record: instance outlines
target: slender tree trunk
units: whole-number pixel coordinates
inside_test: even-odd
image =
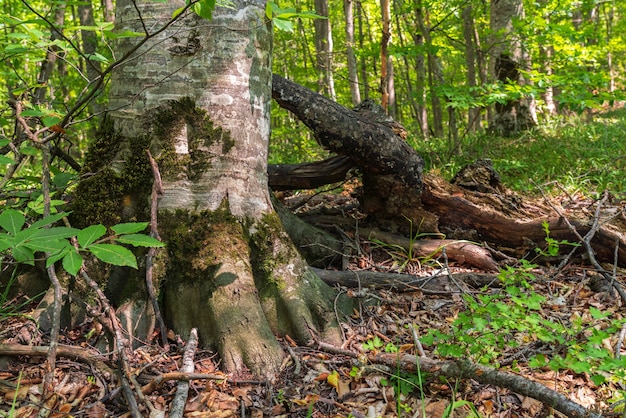
[[[429,25],[423,11],[420,0],[416,4],[415,12],[416,16],[416,20],[425,45],[427,49],[427,56],[428,82],[430,93],[432,112],[432,123],[433,133],[435,137],[443,137],[444,133],[443,126],[443,110],[440,98],[436,92],[436,86],[443,85],[443,76],[441,70],[441,66],[438,58],[433,51]]]
[[[354,23],[353,8],[354,0],[343,0],[345,20],[346,44],[347,61],[349,82],[351,95],[352,105],[355,106],[361,102],[361,98],[359,84],[358,71],[355,53],[354,52]]]
[[[382,35],[380,47],[380,56],[381,60],[380,63],[381,67],[380,80],[381,104],[383,108],[387,111],[389,106],[389,64],[388,47],[391,40],[390,15],[390,4],[389,0],[381,0],[380,3],[382,19]]]
[[[279,369],[284,354],[273,334],[287,335],[304,343],[311,339],[311,331],[317,329],[321,338],[339,339],[333,309],[334,292],[311,273],[283,229],[272,206],[267,185],[267,157],[271,84],[271,26],[264,19],[264,1],[235,0],[233,7],[216,8],[210,22],[188,13],[147,42],[113,73],[110,97],[110,117],[85,163],[85,172],[96,173],[81,183],[76,196],[75,217],[87,223],[107,223],[146,219],[153,178],[145,154],[149,149],[157,161],[162,175],[162,194],[159,200],[159,231],[168,248],[158,254],[154,275],[163,300],[166,322],[175,331],[185,336],[193,326],[198,329],[201,342],[218,350],[225,370],[240,373],[249,371],[258,376],[270,376]],[[108,276],[107,291],[128,331],[141,341],[151,335],[155,321],[141,272],[117,269]],[[186,5],[182,0],[164,3],[117,0],[118,29],[138,32],[163,28],[177,8]],[[138,38],[123,38],[116,48],[119,57],[136,47]]]
[[[54,100],[54,92],[51,88],[48,82],[52,75],[60,50],[56,45],[53,44],[48,47],[45,59],[41,64],[41,68],[37,80],[38,87],[35,89],[34,94],[35,101],[38,105],[45,102],[46,94],[50,95],[50,101]],[[61,33],[59,32],[64,25],[65,19],[66,3],[59,3],[54,6],[54,26],[51,30],[50,40],[54,42],[62,39]]]
[[[465,57],[467,69],[467,84],[471,91],[477,86],[476,65],[476,46],[474,42],[474,34],[475,32],[472,6],[468,5],[463,10],[462,19],[463,17],[463,32],[465,44]],[[473,106],[468,109],[468,122],[467,120],[468,131],[476,131],[480,129],[480,108]]]
[[[323,19],[317,19],[314,21],[315,31],[315,41],[317,61],[319,91],[329,96],[332,100],[336,100],[336,95],[334,85],[334,79],[332,71],[333,66],[332,62],[333,46],[332,33],[329,15],[328,0],[314,0],[315,10],[318,15],[326,17]]]
[[[491,51],[491,72],[493,79],[505,83],[514,83],[523,85],[528,83],[521,70],[531,70],[531,61],[529,53],[524,48],[519,34],[515,32],[513,25],[514,20],[523,20],[525,16],[522,0],[491,0],[490,27],[493,34],[493,39]],[[504,103],[496,103],[494,118],[492,122],[492,129],[501,134],[507,135],[536,126],[535,102],[532,96],[516,99],[511,99]]]
[[[368,100],[370,97],[370,92],[367,73],[367,62],[364,55],[362,53],[359,62],[359,68],[361,72],[360,80],[363,85],[363,94],[364,100]],[[363,6],[360,1],[357,0],[357,19],[359,23],[359,49],[363,52],[363,40],[365,36],[363,32],[363,20],[365,20]]]

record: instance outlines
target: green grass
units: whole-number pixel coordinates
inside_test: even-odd
[[[586,196],[594,196],[607,189],[621,198],[626,198],[626,109],[619,109],[596,114],[593,122],[587,123],[584,116],[574,116],[541,122],[539,127],[515,137],[506,138],[487,133],[469,135],[463,138],[460,145],[452,153],[450,144],[447,138],[425,141],[410,136],[408,141],[422,156],[426,163],[426,170],[450,179],[464,165],[483,158],[490,158],[499,173],[505,186],[519,192],[535,194],[539,192],[533,182],[544,187],[546,191],[559,194],[564,190],[571,194],[580,193]],[[270,146],[270,163],[292,163],[319,160],[327,155],[301,124],[294,127],[283,126],[273,131]]]
[[[626,109],[620,109],[596,115],[593,122],[588,123],[581,117],[573,117],[543,123],[540,127],[513,138],[503,138],[488,134],[481,134],[467,137],[461,142],[460,152],[450,156],[448,140],[435,140],[425,143],[416,142],[416,147],[426,160],[428,170],[435,172],[449,179],[464,165],[481,158],[490,158],[506,186],[517,191],[534,193],[538,192],[532,181],[551,190],[558,190],[556,182],[569,193],[581,193],[585,195],[594,195],[607,189],[622,196],[626,190]]]

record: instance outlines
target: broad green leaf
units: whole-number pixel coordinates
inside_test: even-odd
[[[20,231],[15,235],[14,242],[14,246],[17,247],[26,243],[30,241],[37,233],[41,232],[42,231],[38,229],[28,228],[30,229],[25,229]]]
[[[39,220],[30,225],[30,228],[41,228],[44,226],[46,226],[54,223],[66,216],[71,212],[62,212],[60,213],[54,214]]]
[[[109,61],[110,60],[106,57],[96,52],[97,53],[90,54],[88,57],[90,61],[94,61],[108,63]]]
[[[0,155],[0,164],[10,164],[14,162],[15,161],[11,158],[4,155]]]
[[[79,243],[81,247],[86,248],[94,242],[106,234],[106,228],[102,225],[92,225],[78,232],[77,237]]]
[[[273,18],[272,21],[275,27],[280,30],[288,32],[293,32],[293,25],[292,21],[284,19],[278,18]]]
[[[138,247],[163,247],[166,245],[157,239],[146,235],[138,234],[131,234],[127,235],[124,235],[117,238],[114,241],[125,244],[129,244]]]
[[[16,210],[12,209],[7,209],[0,214],[0,227],[1,227],[12,235],[16,235],[20,231],[23,226],[25,222],[25,216],[20,212]]]
[[[62,119],[61,117],[54,115],[56,116],[47,116],[42,118],[42,123],[43,121],[44,126],[49,127],[53,126],[59,123]]]
[[[124,38],[143,37],[145,36],[145,33],[139,32],[135,32],[128,30],[126,30],[121,32],[105,31],[104,33],[105,37],[106,37],[113,40],[118,39]]]
[[[52,227],[48,229],[38,229],[36,234],[29,239],[33,240],[54,239],[66,239],[74,236],[80,233],[81,231],[75,228],[61,226],[59,227]]]
[[[34,265],[34,255],[33,251],[26,247],[22,246],[18,247],[14,247],[12,250],[12,255],[16,262],[25,264]]]
[[[7,54],[17,54],[30,51],[28,50],[30,49],[22,46],[23,45],[17,44],[13,44],[5,46],[4,51]]]
[[[1,137],[0,138],[0,147],[3,147],[7,145],[11,142],[10,140],[3,136]],[[4,120],[0,120],[0,123],[4,122],[2,121]]]
[[[178,16],[185,10],[185,6],[184,6],[175,10],[172,15],[172,19],[176,18]]]
[[[50,267],[53,264],[60,260],[67,255],[70,251],[74,251],[75,250],[73,246],[71,246],[68,242],[68,244],[64,249],[53,252],[51,252],[48,256],[46,260],[46,267]]]
[[[119,266],[129,266],[135,268],[137,268],[136,256],[129,250],[123,246],[112,244],[94,244],[89,247],[90,252],[103,262]]]
[[[111,229],[116,235],[133,234],[145,230],[149,223],[147,222],[135,222],[133,223],[123,223],[112,226]]]
[[[209,20],[212,18],[212,14],[215,7],[215,0],[200,0],[193,6],[194,12],[199,16]]]
[[[23,116],[29,116],[38,117],[43,116],[48,114],[48,113],[43,111],[43,110],[36,108],[34,109],[27,109],[22,111],[20,115]]]
[[[39,155],[40,151],[36,148],[31,146],[22,146],[20,149],[20,153],[24,154],[25,155],[29,155],[34,156]]]
[[[82,266],[83,262],[83,257],[76,251],[74,250],[67,253],[63,258],[62,264],[64,269],[70,274],[75,276],[78,272]]]
[[[34,239],[29,241],[22,244],[22,246],[26,247],[34,251],[49,252],[53,252],[64,249],[69,245],[67,240],[57,239]]]
[[[0,253],[5,251],[11,247],[12,247],[13,243],[13,238],[5,234],[1,234],[0,237]]]

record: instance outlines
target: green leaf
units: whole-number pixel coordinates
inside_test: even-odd
[[[0,226],[10,234],[15,235],[20,231],[23,226],[25,222],[25,216],[20,212],[16,210],[12,209],[8,209],[1,213],[0,214]]]
[[[62,264],[64,269],[70,274],[74,276],[76,275],[82,266],[83,262],[82,256],[74,248],[73,251],[69,251],[63,258]]]
[[[34,252],[28,248],[24,246],[14,247],[12,250],[12,255],[16,262],[25,264],[34,265]]]
[[[46,226],[54,223],[66,216],[71,212],[62,212],[60,213],[54,214],[37,221],[30,225],[30,228],[41,228],[44,226]]]
[[[111,227],[112,231],[117,235],[132,234],[145,230],[145,228],[150,224],[147,222],[135,222],[133,223],[123,223],[115,225]]]
[[[98,239],[105,235],[107,229],[102,225],[92,225],[82,230],[77,234],[77,238],[79,243],[81,247],[86,248]]]
[[[215,0],[201,0],[196,3],[193,7],[194,12],[199,16],[209,20],[212,18],[212,14],[215,7]]]
[[[116,238],[115,241],[124,244],[128,244],[132,245],[136,247],[163,247],[166,245],[157,239],[146,235],[140,234],[129,234]]]
[[[11,158],[4,155],[0,155],[0,164],[10,164],[14,162],[15,161]]]
[[[275,27],[280,30],[288,32],[293,32],[293,23],[290,21],[285,19],[277,18],[273,18],[272,21]]]
[[[172,15],[172,19],[176,18],[178,16],[185,10],[185,6],[184,6],[175,10]]]
[[[123,246],[112,244],[94,244],[89,247],[90,252],[103,262],[119,266],[129,266],[135,268],[137,268],[136,258],[132,252]]]
[[[61,117],[54,115],[56,116],[46,116],[42,118],[42,123],[43,121],[44,126],[49,127],[53,126],[59,123],[62,119]]]

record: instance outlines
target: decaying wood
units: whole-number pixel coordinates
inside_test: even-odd
[[[438,239],[431,239],[411,240],[402,236],[385,232],[371,228],[360,228],[359,232],[361,236],[370,240],[378,240],[389,245],[396,245],[403,248],[407,251],[411,251],[413,256],[419,258],[435,258],[439,257],[444,249],[447,256],[463,264],[467,264],[488,272],[499,271],[498,265],[492,258],[489,251],[471,242],[462,240]]]
[[[273,79],[273,96],[280,106],[290,110],[311,129],[324,147],[341,155],[350,157],[364,174],[362,209],[382,227],[386,219],[398,225],[405,218],[404,233],[411,226],[420,226],[420,232],[454,232],[454,238],[485,241],[512,248],[523,248],[528,251],[536,247],[544,247],[546,235],[541,223],[548,222],[551,238],[578,243],[578,238],[569,228],[560,216],[554,214],[549,208],[527,204],[523,199],[494,184],[494,176],[487,176],[485,184],[475,184],[473,177],[459,179],[459,185],[452,184],[438,177],[430,175],[422,177],[423,159],[386,125],[367,118],[303,87],[275,75]],[[591,243],[598,260],[626,267],[626,234],[605,226],[598,230]],[[580,235],[585,235],[591,228],[585,221],[570,221]],[[485,173],[486,164],[479,164]],[[617,244],[617,257],[613,256]],[[309,171],[307,181],[312,181]]]
[[[89,364],[101,372],[112,376],[116,372],[105,363],[101,354],[82,347],[77,347],[60,344],[57,347],[57,356],[69,358]],[[49,346],[28,346],[19,344],[0,344],[0,356],[46,356],[49,350]]]
[[[448,274],[444,273],[423,277],[399,273],[391,273],[368,271],[354,271],[350,270],[340,271],[311,268],[319,277],[329,285],[338,285],[350,288],[383,289],[390,289],[400,292],[413,292],[420,291],[426,294],[440,294],[461,293],[467,290],[459,286],[468,285],[474,288],[479,288],[485,286],[500,286],[496,274],[480,273],[456,273]]]
[[[299,85],[277,75],[273,75],[272,82],[273,97],[280,106],[291,111],[314,132],[321,145],[342,155],[348,156],[359,166],[370,172],[380,174],[395,174],[406,186],[419,190],[421,186],[422,173],[424,165],[423,159],[389,127],[365,117]]]
[[[468,380],[474,380],[480,383],[487,384],[509,389],[515,393],[535,399],[571,418],[602,418],[602,415],[593,412],[556,391],[551,389],[540,383],[528,379],[520,375],[498,370],[488,366],[476,364],[466,359],[450,360],[435,360],[428,357],[405,354],[391,354],[375,351],[367,354],[367,364],[376,364],[388,366],[394,370],[400,370],[404,372],[414,373],[418,371],[436,376]],[[319,349],[330,353],[343,355],[357,359],[362,357],[363,353],[358,353],[332,346],[322,342],[316,342]]]
[[[497,195],[489,195],[485,197],[483,193],[469,191],[451,184],[440,178],[430,175],[425,177],[422,202],[426,209],[438,215],[440,224],[450,227],[475,232],[484,240],[515,248],[535,243],[537,247],[543,247],[546,235],[542,225],[544,221],[548,222],[551,238],[578,243],[578,239],[561,217],[539,209],[532,213],[525,211],[520,207],[508,206],[500,200],[496,200]],[[615,246],[619,243],[617,262],[619,266],[626,266],[626,238],[623,233],[610,230],[607,226],[598,230],[592,242],[597,258],[606,262],[613,263]],[[588,224],[572,220],[571,223],[581,235],[585,235],[591,228]]]
[[[271,188],[275,191],[301,189],[312,189],[345,180],[347,172],[355,166],[354,162],[347,156],[335,156],[325,160],[311,163],[271,165],[268,166],[268,177]]]

